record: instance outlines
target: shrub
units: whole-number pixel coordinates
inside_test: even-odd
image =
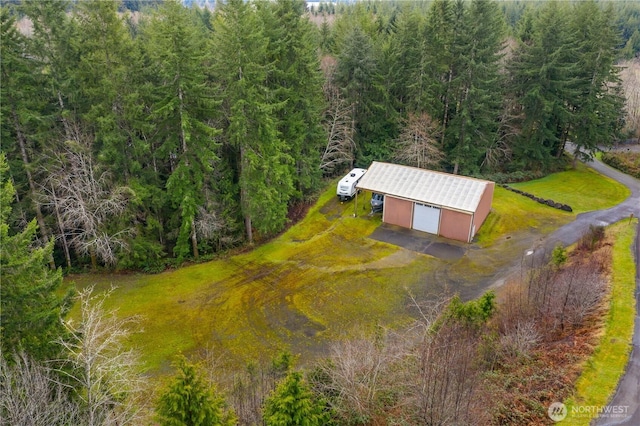
[[[640,179],[640,152],[610,152],[602,154],[602,161],[607,164],[627,174]]]
[[[563,265],[567,260],[567,255],[566,250],[563,246],[562,244],[557,244],[552,253],[552,262],[554,266],[559,267]]]
[[[592,252],[598,247],[600,242],[604,239],[605,233],[605,228],[602,226],[598,226],[590,225],[589,230],[583,235],[578,243],[578,250]]]

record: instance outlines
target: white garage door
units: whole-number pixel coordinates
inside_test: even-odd
[[[414,204],[413,225],[413,229],[434,234],[438,234],[440,218],[440,208],[434,207],[433,206],[416,203]]]

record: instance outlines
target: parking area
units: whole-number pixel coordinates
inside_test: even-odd
[[[368,237],[375,240],[399,246],[409,250],[429,255],[444,260],[457,260],[464,256],[468,247],[468,244],[442,238],[435,235],[385,223],[383,223]]]

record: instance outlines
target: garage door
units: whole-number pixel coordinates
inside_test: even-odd
[[[413,229],[434,234],[438,234],[440,218],[440,208],[434,207],[433,206],[416,203],[414,204],[413,225]]]

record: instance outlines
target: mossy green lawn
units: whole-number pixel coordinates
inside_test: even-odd
[[[107,290],[112,284],[118,287],[107,301],[107,307],[118,309],[122,316],[140,315],[140,332],[133,337],[132,344],[140,349],[147,367],[153,372],[167,369],[175,355],[209,348],[233,365],[269,358],[283,348],[310,358],[325,351],[329,341],[348,336],[353,331],[371,329],[377,324],[393,326],[410,320],[407,302],[409,292],[420,295],[433,294],[446,286],[450,292],[463,291],[473,295],[482,278],[491,279],[496,270],[509,264],[535,239],[572,219],[574,215],[544,206],[501,188],[496,188],[492,212],[478,235],[478,245],[484,250],[467,250],[467,255],[456,261],[447,262],[367,238],[381,223],[380,215],[368,216],[370,195],[363,193],[357,200],[357,217],[354,217],[356,200],[340,204],[335,197],[335,185],[331,185],[311,208],[304,219],[273,240],[249,252],[151,275],[84,275],[69,277],[80,287],[95,285],[96,291]],[[587,171],[581,169],[574,173],[592,178]],[[557,178],[550,177],[546,185],[555,185]]]
[[[500,238],[517,235],[520,231],[537,230],[543,233],[547,233],[561,225],[573,221],[574,215],[536,202],[526,197],[496,186],[491,211],[477,235],[477,241],[480,246],[485,247],[492,245]]]
[[[589,425],[592,419],[592,415],[572,415],[574,407],[605,407],[612,397],[620,379],[624,373],[631,349],[635,312],[635,262],[631,247],[638,223],[637,218],[632,221],[625,219],[609,227],[607,232],[616,235],[613,251],[613,259],[609,308],[603,332],[599,343],[590,359],[586,363],[577,383],[573,397],[565,402],[568,409],[568,415],[563,423],[581,425]]]
[[[549,207],[500,187],[496,187],[491,212],[477,235],[477,243],[483,247],[490,246],[502,237],[512,236],[519,231],[533,229],[546,233],[559,226],[573,220],[576,214],[588,211],[604,209],[614,206],[625,200],[630,194],[630,190],[625,186],[578,162],[576,168],[552,174],[540,179],[509,185],[542,198],[551,199],[557,202],[570,205],[573,209],[573,213],[569,213]]]
[[[577,163],[576,169],[569,169],[565,171],[553,174],[537,180],[509,185],[539,197],[570,205],[575,213],[604,209],[608,208],[620,203],[630,196],[630,190],[625,186],[603,175],[581,163]]]
[[[363,197],[358,202],[360,216],[353,218],[355,202],[339,203],[335,198],[333,189],[323,195],[302,221],[274,240],[247,253],[152,275],[86,275],[70,277],[81,287],[95,284],[95,291],[106,290],[113,284],[118,286],[106,303],[108,308],[117,308],[121,316],[140,315],[141,332],[133,336],[132,344],[140,348],[147,367],[154,372],[168,367],[173,356],[181,352],[187,353],[203,348],[210,348],[236,366],[245,362],[266,359],[282,349],[313,354],[323,349],[328,341],[344,337],[352,329],[367,330],[376,324],[397,325],[409,319],[405,306],[408,289],[417,283],[434,262],[433,258],[366,238],[381,222],[380,216],[367,216],[368,200]]]

